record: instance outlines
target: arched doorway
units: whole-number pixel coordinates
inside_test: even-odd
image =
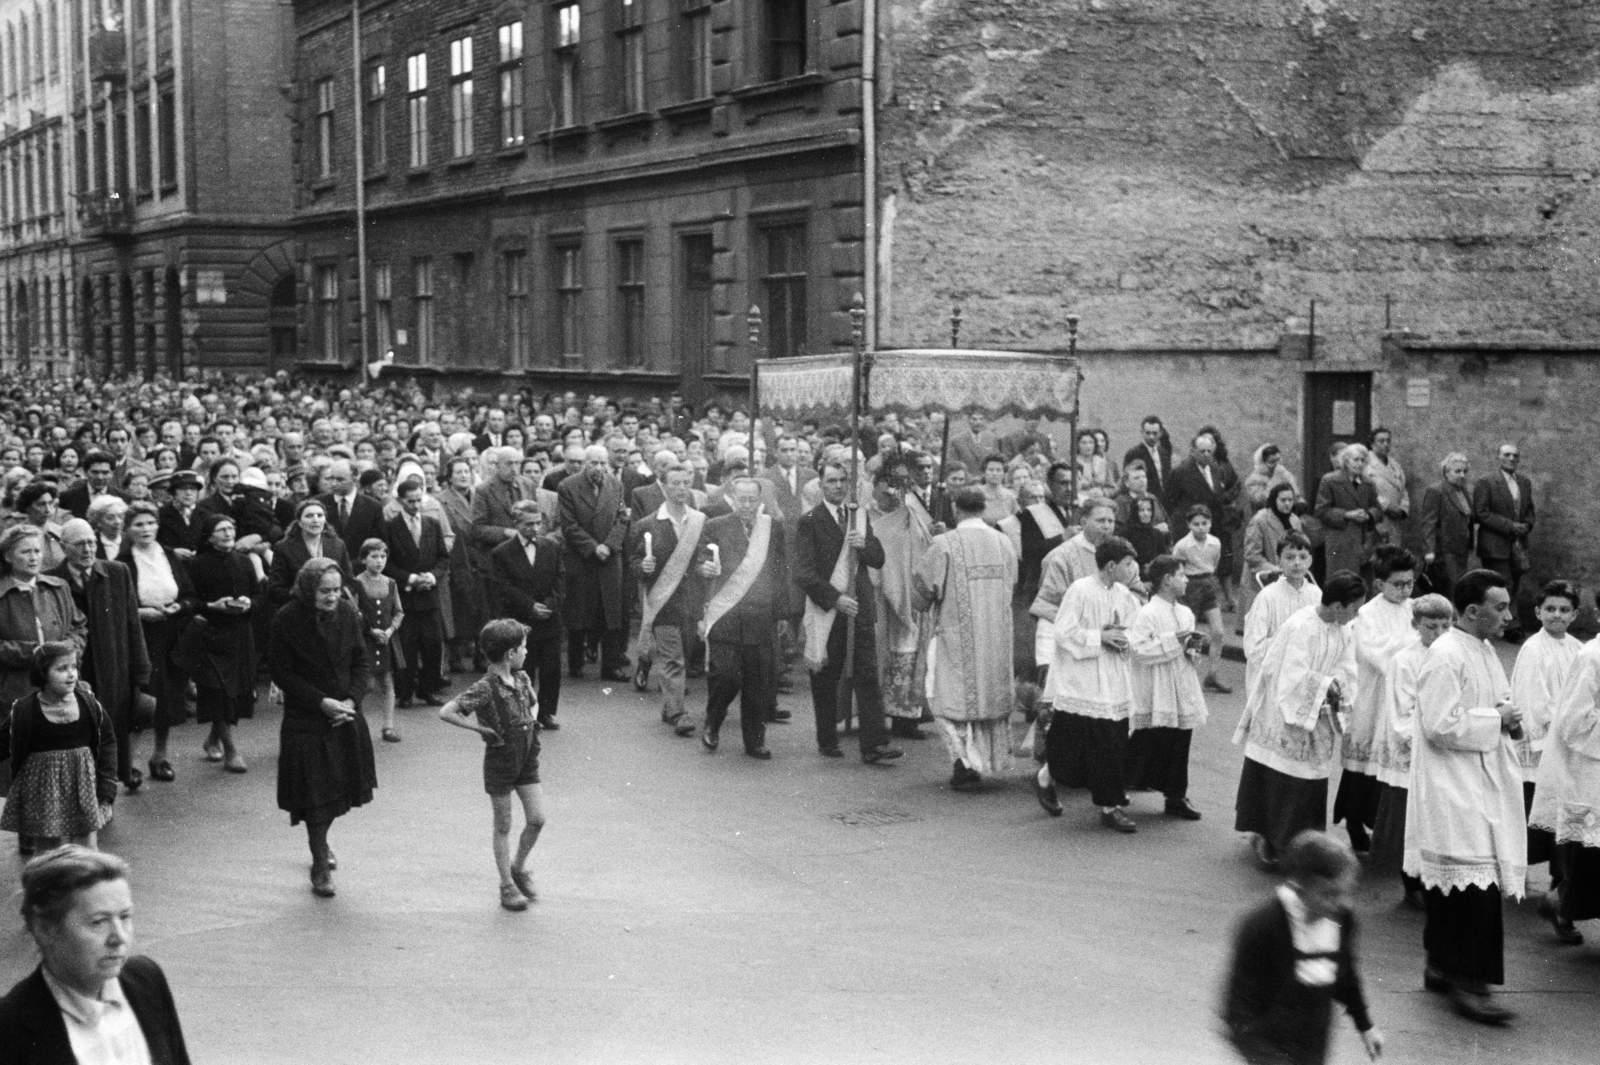
[[[175,379],[181,377],[183,368],[182,299],[182,291],[177,269],[169,266],[165,274],[164,308],[166,359],[166,371]]]
[[[26,283],[19,281],[14,291],[13,314],[13,334],[17,364],[22,370],[26,371],[31,368],[32,338],[32,317],[29,302],[29,291]]]
[[[297,329],[298,325],[296,277],[292,271],[282,275],[274,285],[270,294],[268,310],[270,344],[269,355],[269,371],[274,372],[280,369],[292,369],[298,358]]]

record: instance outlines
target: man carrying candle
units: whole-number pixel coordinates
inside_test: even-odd
[[[635,541],[632,569],[644,595],[639,641],[640,655],[649,655],[658,669],[663,699],[661,718],[680,736],[691,736],[696,726],[685,706],[685,643],[703,609],[703,581],[693,565],[707,521],[704,514],[688,506],[692,492],[693,468],[672,464],[660,474],[666,500],[641,523],[642,535]]]

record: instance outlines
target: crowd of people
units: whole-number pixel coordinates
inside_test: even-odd
[[[1514,444],[1500,448],[1500,470],[1468,488],[1466,458],[1451,453],[1416,509],[1387,429],[1338,447],[1308,495],[1268,442],[1241,477],[1217,428],[1202,427],[1181,458],[1160,418],[1148,417],[1119,462],[1103,429],[1081,429],[1064,457],[1035,416],[998,436],[983,413],[870,416],[858,438],[827,420],[763,426],[739,408],[526,393],[427,395],[413,382],[354,389],[277,378],[102,382],[16,381],[0,398],[0,699],[9,708],[0,736],[12,779],[0,827],[17,833],[23,853],[96,840],[120,792],[176,779],[171,734],[191,717],[206,725],[204,756],[228,773],[249,771],[235,741],[265,691],[282,700],[278,805],[307,830],[313,892],[334,895],[330,824],[372,797],[377,775],[369,712],[384,743],[404,741],[396,710],[420,704],[483,738],[502,906],[522,911],[536,894],[526,866],[543,824],[539,733],[559,730],[563,675],[660,688],[663,725],[714,754],[736,697],[744,754],[768,761],[767,726],[790,717],[777,699],[805,671],[819,756],[837,758],[852,731],[864,765],[892,762],[929,727],[948,752],[951,788],[974,792],[1031,754],[1033,794],[1051,817],[1064,814],[1058,787],[1083,788],[1107,829],[1137,834],[1129,793],[1160,793],[1166,817],[1201,819],[1187,791],[1190,738],[1208,720],[1207,695],[1234,691],[1223,647],[1242,635],[1246,708],[1234,738],[1244,748],[1235,819],[1265,866],[1293,865],[1336,897],[1347,867],[1324,830],[1333,766],[1342,769],[1333,815],[1368,862],[1402,874],[1406,897],[1426,911],[1427,982],[1475,1019],[1500,1023],[1501,893],[1521,897],[1528,861],[1550,861],[1556,889],[1540,903],[1562,942],[1582,942],[1573,922],[1600,916],[1599,751],[1600,651],[1568,635],[1579,593],[1561,581],[1538,593],[1539,633],[1525,642],[1509,682],[1487,641],[1507,634],[1536,508]],[[447,702],[448,673],[484,674]],[[1293,924],[1305,917],[1304,892],[1279,902]],[[1337,905],[1318,926],[1339,955]],[[524,808],[524,830],[512,850],[513,794]],[[688,700],[687,680],[706,677],[704,705]]]

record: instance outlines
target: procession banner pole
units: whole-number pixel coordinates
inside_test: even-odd
[[[1069,419],[1069,452],[1071,456],[1071,487],[1074,512],[1076,508],[1077,470],[1077,434],[1078,414],[1076,401]],[[1075,373],[1076,371],[1076,350],[1080,317],[1074,313],[1066,316],[1069,336],[1069,357],[1073,359]],[[1073,513],[1070,517],[1075,518],[1077,514]]]
[[[945,486],[946,478],[945,464],[947,459],[950,425],[953,412],[945,410],[942,431],[938,465],[936,469],[937,480],[929,497],[934,506],[930,518],[936,525],[946,492]],[[962,320],[962,310],[958,305],[953,307],[950,318],[951,338],[951,349],[959,347],[959,337]]]
[[[762,318],[759,306],[753,303],[747,315],[748,345],[750,362],[749,399],[751,426],[750,450],[752,471],[756,470],[759,411],[759,368],[758,363],[762,353]]]
[[[850,315],[852,322],[852,381],[849,479],[844,510],[846,537],[855,528],[858,503],[860,428],[862,393],[865,308],[862,294],[855,295]],[[856,618],[846,618],[845,656],[836,698],[836,709],[848,733],[853,717],[853,682],[855,667]],[[846,543],[846,586],[843,594],[855,596],[858,558],[856,551]]]

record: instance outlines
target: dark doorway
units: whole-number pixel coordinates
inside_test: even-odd
[[[178,272],[170,266],[166,271],[164,288],[165,356],[166,371],[175,379],[181,378],[183,366],[182,293]]]
[[[298,358],[297,327],[297,293],[295,276],[292,272],[284,274],[275,284],[269,297],[269,367],[272,372],[282,369],[292,369]]]
[[[158,351],[158,323],[155,315],[156,275],[154,271],[146,271],[143,276],[141,288],[143,300],[144,344],[142,373],[147,380],[152,379],[160,366]]]
[[[125,273],[120,278],[120,315],[121,349],[115,362],[122,373],[132,373],[138,368],[135,356],[136,338],[135,293],[132,276]]]
[[[30,369],[32,348],[32,316],[29,301],[29,291],[25,282],[18,282],[14,292],[13,315],[13,333],[18,364],[25,371]]]
[[[1322,373],[1306,374],[1304,412],[1304,472],[1303,489],[1308,499],[1313,498],[1321,477],[1332,469],[1328,451],[1335,444],[1366,443],[1371,429],[1372,373]]]
[[[104,354],[98,350],[96,329],[95,296],[93,281],[86,277],[82,283],[80,299],[80,326],[84,358],[82,370],[87,375],[106,375],[109,371],[109,366],[102,366],[100,360]]]
[[[679,282],[676,344],[681,376],[681,389],[685,400],[696,407],[708,397],[704,376],[711,365],[713,270],[713,243],[710,233],[683,234],[680,241]]]

